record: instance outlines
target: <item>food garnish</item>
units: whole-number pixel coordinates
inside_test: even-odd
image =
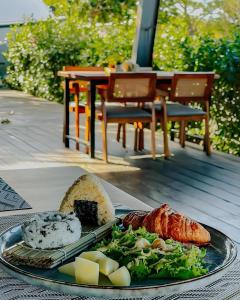
[[[133,230],[131,226],[126,230],[122,230],[122,228],[118,226],[113,226],[112,235],[111,239],[105,240],[95,245],[94,250],[100,251],[109,257],[117,261],[120,266],[124,266],[129,270],[132,280],[137,281],[149,278],[165,278],[188,279],[200,276],[206,274],[208,270],[205,265],[204,260],[206,253],[206,248],[200,248],[194,245],[187,245],[171,239],[163,240],[155,233],[150,233],[143,227],[136,230]]]

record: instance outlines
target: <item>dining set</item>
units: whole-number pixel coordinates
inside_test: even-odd
[[[95,158],[95,119],[100,120],[102,129],[103,159],[108,162],[107,137],[107,128],[109,123],[117,123],[117,137],[116,138],[119,142],[122,136],[122,146],[126,148],[126,125],[131,124],[135,127],[134,150],[143,150],[144,146],[144,128],[148,127],[151,131],[151,150],[153,159],[156,159],[156,128],[159,123],[163,133],[163,146],[165,158],[170,158],[171,154],[169,146],[168,134],[169,122],[179,122],[179,143],[183,148],[185,145],[187,123],[193,121],[200,121],[204,122],[204,127],[203,148],[207,155],[211,154],[209,126],[209,110],[213,87],[214,80],[218,78],[214,72],[170,72],[156,71],[146,68],[140,68],[136,71],[128,72],[119,72],[112,70],[107,72],[104,68],[96,67],[64,66],[63,70],[58,72],[58,76],[64,77],[64,113],[63,140],[66,147],[69,147],[69,140],[73,139],[76,143],[76,149],[79,149],[79,144],[83,143],[91,158]],[[69,121],[70,112],[73,112],[75,117],[75,136],[70,136]],[[80,116],[85,114],[85,135],[84,139],[80,138]]]

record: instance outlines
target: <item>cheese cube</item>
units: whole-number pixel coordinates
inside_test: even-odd
[[[131,282],[131,278],[128,269],[124,266],[118,269],[114,272],[112,273],[108,276],[113,285],[120,286],[129,286]]]
[[[58,270],[60,272],[74,277],[75,275],[75,262],[70,262],[72,263],[69,263],[59,267]]]
[[[86,284],[97,285],[99,280],[99,265],[96,263],[91,261],[84,258],[77,257],[75,263],[75,272],[76,282],[80,284]]]
[[[99,267],[100,273],[101,273],[107,276],[108,275],[113,272],[119,268],[119,263],[116,261],[110,258],[106,257],[97,261],[99,265]]]
[[[106,257],[102,252],[98,251],[89,251],[85,252],[82,252],[79,256],[79,257],[87,259],[94,262],[99,261],[97,260],[102,259]]]

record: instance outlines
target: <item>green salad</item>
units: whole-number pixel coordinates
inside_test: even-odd
[[[188,279],[201,276],[209,272],[203,259],[206,255],[206,248],[200,248],[194,245],[185,244],[169,239],[164,241],[163,239],[159,238],[157,234],[147,232],[144,227],[133,231],[131,225],[127,230],[123,231],[121,227],[115,225],[112,229],[112,235],[110,239],[106,239],[95,245],[93,250],[97,250],[102,252],[109,257],[117,261],[122,266],[126,266],[130,273],[133,280],[137,281],[149,278],[161,279],[163,278]]]

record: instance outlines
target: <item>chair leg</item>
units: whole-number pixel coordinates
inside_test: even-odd
[[[135,129],[134,140],[134,151],[137,152],[138,150],[138,146],[139,134],[137,126]]]
[[[163,138],[164,154],[164,158],[167,159],[171,156],[171,154],[169,148],[168,138],[167,127],[168,118],[167,114],[167,110],[166,99],[164,98],[162,98],[162,108],[161,123],[163,134]]]
[[[155,122],[151,122],[151,137],[152,153],[152,157],[155,161],[156,157],[156,141],[155,134],[156,128],[156,124]]]
[[[209,119],[210,118],[206,117],[205,122],[205,130],[204,145],[205,150],[207,155],[211,155],[211,149],[210,140],[209,125]]]
[[[79,139],[79,113],[77,112],[75,112],[75,129],[76,145],[76,150],[80,150],[78,139]]]
[[[185,129],[185,121],[180,121],[180,136],[179,138],[180,144],[184,149],[185,145],[186,134]]]
[[[120,140],[121,130],[122,124],[119,123],[118,126],[117,132],[117,136],[116,139],[118,143]]]
[[[171,122],[171,128],[170,137],[171,141],[174,141],[175,137],[175,132],[173,131],[175,128],[175,122]]]
[[[123,129],[123,133],[122,144],[123,148],[126,148],[126,124],[122,124]]]
[[[103,158],[105,162],[108,162],[107,144],[107,123],[104,119],[102,122],[102,134],[103,150]]]
[[[144,150],[144,130],[142,127],[139,131],[139,149],[140,151]]]
[[[171,155],[169,148],[168,138],[167,129],[167,124],[166,120],[165,123],[163,119],[161,122],[163,135],[164,149],[164,155],[165,159],[168,159]]]
[[[139,151],[142,151],[144,148],[144,124],[141,122],[138,123],[139,133],[138,148]]]
[[[85,119],[86,117],[85,122],[85,142],[88,143],[89,143],[90,137],[90,119],[89,112],[89,108],[86,104],[85,113]],[[89,147],[87,144],[85,147],[85,153],[88,154],[89,154]]]

